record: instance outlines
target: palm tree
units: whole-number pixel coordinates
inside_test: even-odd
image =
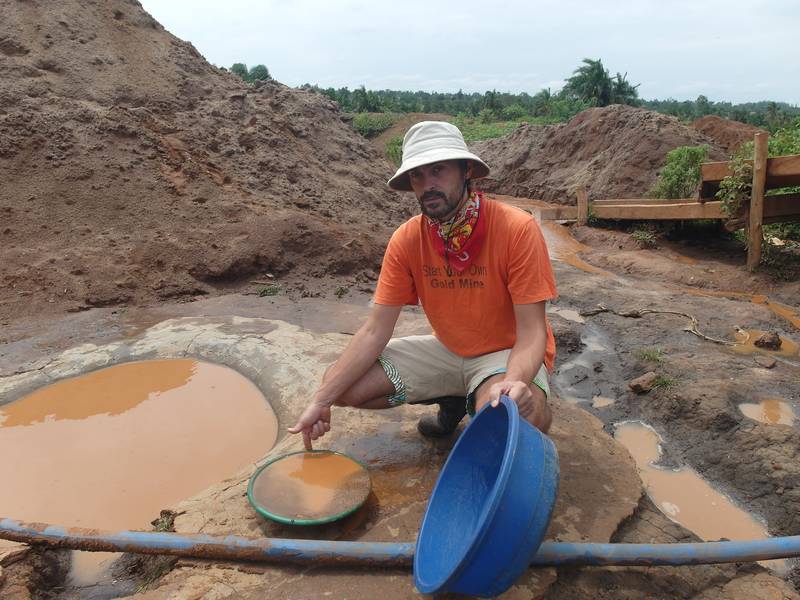
[[[611,83],[611,103],[635,105],[634,106],[638,104],[638,93],[637,89],[640,84],[632,85],[627,81],[627,72],[622,76],[618,71]]]
[[[584,58],[582,66],[578,67],[567,81],[565,89],[583,100],[598,106],[606,106],[612,102],[612,81],[607,70],[600,59],[595,60]]]

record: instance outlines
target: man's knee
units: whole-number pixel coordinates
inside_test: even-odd
[[[525,419],[540,430],[541,432],[547,434],[552,423],[552,413],[547,396],[544,391],[535,384],[531,384],[530,388],[534,397],[534,401],[543,408],[539,411],[535,411],[527,415]]]

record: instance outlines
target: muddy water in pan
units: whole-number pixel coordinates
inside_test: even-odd
[[[779,399],[764,399],[757,403],[746,403],[740,404],[738,408],[746,417],[766,424],[775,425],[792,425],[795,420],[795,415],[789,403]]]
[[[727,497],[714,489],[695,471],[686,467],[675,470],[655,466],[661,456],[659,435],[650,427],[640,422],[625,422],[615,427],[615,438],[626,447],[636,462],[640,475],[653,502],[670,518],[706,541],[714,541],[723,538],[734,540],[764,539],[768,537],[765,526],[735,504]],[[788,570],[787,562],[780,560],[773,560],[760,563],[782,574]]]
[[[332,453],[322,452],[318,453],[301,453],[289,455],[266,466],[253,483],[252,495],[257,504],[271,513],[288,519],[309,520],[332,518],[354,508],[365,500],[370,490],[370,481],[368,472],[352,459]]]
[[[277,432],[276,418],[262,394],[249,380],[227,367],[191,360],[182,359],[126,363],[56,383],[0,408],[0,456],[15,456],[15,461],[0,460],[0,514],[18,519],[101,529],[151,529],[150,522],[161,510],[197,493],[261,458],[274,444]],[[88,585],[104,578],[102,561],[111,558],[93,553],[75,553],[70,577],[72,585]]]

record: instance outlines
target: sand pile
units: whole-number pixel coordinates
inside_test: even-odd
[[[629,106],[614,105],[582,111],[567,123],[547,126],[525,125],[502,138],[475,143],[471,146],[493,169],[492,176],[481,185],[486,191],[545,200],[562,204],[575,204],[574,189],[584,185],[594,199],[610,198],[643,197],[653,185],[669,151],[679,146],[710,145],[712,159],[724,160],[725,154],[713,141],[694,129],[683,124],[673,117]]]
[[[379,264],[388,229],[410,215],[415,202],[385,190],[384,183],[393,168],[343,121],[336,105],[320,95],[270,82],[255,87],[206,62],[193,46],[172,36],[134,1],[0,1],[0,180],[0,321],[23,315],[209,293],[237,286],[264,272],[316,282],[373,269]]]
[[[733,153],[743,142],[752,141],[756,133],[765,131],[751,125],[727,119],[714,115],[708,115],[695,120],[692,124],[692,127],[713,140],[716,144],[729,153]]]

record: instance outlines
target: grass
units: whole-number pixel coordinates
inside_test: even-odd
[[[668,376],[662,375],[658,375],[653,384],[653,388],[665,390],[676,386],[680,383],[678,379]]]
[[[347,286],[339,286],[335,291],[334,293],[337,298],[341,299],[341,298],[349,293],[349,287]]]
[[[259,288],[257,291],[259,297],[274,296],[280,292],[281,288],[280,284],[272,284],[267,286]]]
[[[402,161],[402,147],[403,135],[392,137],[387,143],[385,153],[387,157],[395,166],[399,167]]]
[[[651,362],[660,363],[664,361],[664,353],[661,349],[657,348],[641,348],[636,350],[636,355],[639,359],[644,361]]]
[[[651,229],[641,228],[639,229],[635,229],[631,234],[631,236],[634,240],[639,248],[644,249],[653,249],[658,247],[658,234]]]

